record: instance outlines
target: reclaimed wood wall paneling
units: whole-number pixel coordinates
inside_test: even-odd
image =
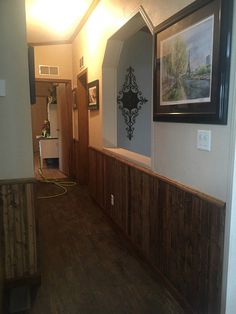
[[[34,194],[34,183],[25,181],[21,183],[19,181],[0,185],[0,196],[1,200],[0,205],[0,211],[3,217],[3,233],[5,264],[4,266],[5,270],[5,282],[13,282],[27,277],[28,278],[32,276],[38,275],[38,271],[36,233],[35,221]]]
[[[3,230],[3,212],[1,212],[0,219],[0,256],[0,314],[3,310],[3,291],[4,287],[3,287],[5,271],[4,251],[4,247]],[[0,209],[2,208],[3,202],[2,198],[0,196]]]
[[[71,173],[72,177],[79,181],[79,170],[78,166],[79,162],[79,141],[75,139],[73,139],[72,153],[71,156],[71,165],[72,165],[71,169]]]
[[[104,166],[103,155],[100,153],[96,152],[92,150],[89,150],[89,190],[91,195],[96,202],[103,208],[104,208],[104,201],[105,203],[104,196]]]
[[[104,185],[104,208],[110,216],[119,226],[124,232],[128,233],[128,194],[128,174],[129,168],[125,165],[112,158],[108,157],[103,157],[104,161],[104,182],[99,183]],[[115,196],[114,197],[114,205],[111,204],[111,195]]]
[[[90,169],[96,173],[96,180],[90,175],[90,191],[91,195],[125,233],[142,254],[164,277],[167,281],[190,305],[194,313],[203,314],[220,314],[220,307],[222,276],[224,233],[225,204],[209,196],[157,175],[152,172],[110,155],[105,152],[90,148]],[[115,195],[115,205],[111,206],[110,194]],[[104,187],[98,188],[97,182]],[[99,162],[96,161],[99,155]]]

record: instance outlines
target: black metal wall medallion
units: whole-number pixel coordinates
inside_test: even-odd
[[[133,136],[134,130],[134,125],[140,109],[141,109],[143,104],[149,101],[142,96],[142,92],[140,91],[136,82],[136,78],[134,74],[134,70],[131,66],[127,69],[127,73],[125,77],[125,83],[124,83],[121,91],[119,91],[119,96],[118,94],[117,100],[118,104],[123,116],[125,121],[127,134],[128,139],[131,140]]]

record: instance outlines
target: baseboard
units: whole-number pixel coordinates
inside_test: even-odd
[[[27,276],[19,278],[9,279],[11,280],[5,280],[4,285],[4,290],[6,290],[17,287],[26,285],[35,286],[40,286],[41,284],[41,274],[39,273],[37,273],[31,276]]]

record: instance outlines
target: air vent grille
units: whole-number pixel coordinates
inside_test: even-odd
[[[57,66],[51,66],[43,65],[39,65],[39,74],[41,75],[54,76],[58,76],[59,74],[59,67]]]

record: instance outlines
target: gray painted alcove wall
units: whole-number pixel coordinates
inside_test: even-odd
[[[146,26],[149,30],[152,35],[154,27],[152,23],[141,6],[137,11],[133,13],[133,15],[126,24],[113,35],[107,42],[106,48],[103,61],[102,70],[102,92],[103,114],[103,143],[104,147],[109,148],[114,148],[118,147],[117,142],[117,97],[118,93],[117,84],[117,70],[119,65],[120,59],[122,52],[123,46],[126,40],[131,37],[139,31]],[[151,126],[152,113],[151,115],[152,107],[152,91],[151,96],[149,100],[151,105],[150,118],[150,124]],[[150,137],[152,143],[152,130],[150,126]],[[150,80],[153,81],[153,77],[151,74]]]
[[[121,110],[117,107],[117,146],[149,157],[151,153],[151,110],[152,88],[152,37],[150,33],[142,30],[133,35],[124,42],[117,70],[117,86],[118,92],[121,90],[124,83],[127,70],[130,66],[134,69],[134,73],[139,91],[141,91],[143,97],[147,99],[147,102],[143,104],[139,113],[135,120],[133,136],[131,140],[127,137],[126,124]]]

